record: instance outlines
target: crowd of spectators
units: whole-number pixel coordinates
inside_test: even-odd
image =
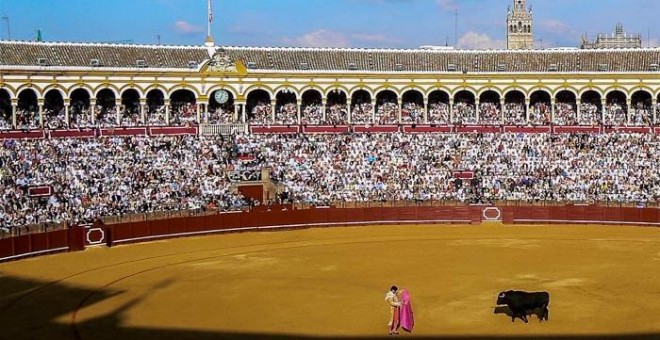
[[[479,124],[488,125],[501,125],[502,121],[501,111],[498,103],[492,102],[481,102],[479,105]]]
[[[301,120],[302,124],[317,125],[325,123],[323,117],[323,106],[319,103],[314,103],[307,105],[302,108]]]
[[[601,121],[601,111],[599,108],[599,106],[593,103],[586,102],[582,102],[580,106],[579,125],[586,125],[593,126],[600,125]]]
[[[404,124],[418,124],[423,122],[425,109],[424,109],[423,105],[419,105],[413,102],[407,102],[403,103],[401,113],[401,122]]]
[[[221,106],[216,108],[208,110],[202,114],[201,119],[203,124],[231,124],[241,120],[241,117],[235,117],[235,115],[233,107],[227,107]]]
[[[525,104],[520,102],[513,102],[509,103],[506,103],[504,107],[504,120],[505,124],[512,125],[523,125],[527,124],[527,117],[525,109]],[[531,114],[530,119],[531,121]]]
[[[521,134],[464,134],[458,135],[398,134],[331,135],[244,135],[236,145],[239,153],[250,154],[263,161],[263,165],[272,169],[272,177],[280,180],[286,187],[292,200],[312,204],[326,204],[332,202],[395,200],[456,200],[465,202],[503,200],[570,202],[613,202],[622,203],[657,202],[660,198],[660,173],[654,170],[655,160],[660,156],[659,135],[614,134],[580,135]],[[472,181],[459,180],[452,175],[455,170],[469,170],[477,175]]]
[[[369,124],[373,122],[373,116],[372,118],[373,110],[373,106],[370,101],[363,101],[365,102],[360,102],[352,104],[351,113],[351,120],[353,124]]]
[[[272,104],[266,101],[262,101],[253,106],[251,111],[248,117],[248,121],[250,124],[261,125],[268,125],[272,124],[273,120],[272,113],[273,113],[272,108]]]
[[[557,102],[555,106],[554,119],[554,124],[559,125],[577,125],[577,111],[574,104],[570,103],[562,102]]]
[[[607,104],[604,109],[604,125],[626,125],[628,120],[626,108],[622,105],[616,102],[612,102]]]
[[[326,112],[326,123],[333,125],[337,125],[346,124],[348,121],[348,106],[345,104],[340,104],[336,103],[334,104],[328,105]]]
[[[88,222],[99,217],[165,211],[216,209],[223,210],[241,210],[248,202],[244,197],[232,191],[227,171],[240,169],[242,165],[233,155],[232,141],[228,139],[188,137],[139,137],[86,139],[4,140],[0,148],[0,227],[6,232],[17,226],[66,222],[71,223]],[[39,198],[28,196],[28,188],[36,186],[51,186],[54,195]]]
[[[452,116],[455,123],[465,125],[473,125],[478,123],[478,119],[477,114],[474,103],[462,102],[456,102],[453,108]]]
[[[276,112],[275,119],[275,124],[282,125],[290,125],[297,124],[298,120],[298,110],[296,102],[290,102],[279,106]]]
[[[448,104],[443,102],[435,102],[429,104],[428,122],[431,124],[438,124],[445,125],[450,123],[450,115],[449,113],[450,109]]]
[[[379,105],[376,111],[375,115],[376,123],[382,125],[386,125],[397,124],[399,120],[398,117],[398,111],[399,113],[398,104],[395,102],[389,101],[385,101]]]

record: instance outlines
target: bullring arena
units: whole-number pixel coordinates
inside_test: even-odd
[[[411,292],[416,324],[412,337],[453,339],[581,339],[660,339],[660,229],[660,116],[660,48],[501,50],[240,47],[215,45],[210,35],[205,46],[9,41],[0,43],[0,339],[59,339],[386,338],[389,307],[383,297],[393,283]],[[498,293],[509,289],[550,292],[550,314],[548,322],[512,323],[507,308],[495,305]],[[520,24],[507,29],[531,36],[531,26]]]
[[[129,338],[235,338],[310,337],[377,338],[386,334],[387,306],[383,300],[384,292],[393,282],[412,291],[416,322],[414,336],[436,338],[530,338],[535,337],[592,339],[623,338],[653,339],[660,333],[657,265],[660,260],[660,230],[650,227],[606,225],[580,225],[509,224],[521,217],[550,218],[561,215],[582,224],[580,213],[597,213],[602,217],[645,220],[658,217],[655,211],[634,212],[638,208],[502,208],[503,217],[482,207],[324,209],[277,212],[245,213],[131,223],[106,228],[104,234],[87,229],[88,250],[1,264],[3,298],[0,302],[4,338],[94,339]],[[539,323],[533,316],[529,324],[511,323],[504,308],[494,309],[497,292],[513,288],[551,292],[550,322]],[[380,218],[423,219],[434,215],[467,220],[468,224],[424,224],[364,225],[354,221]],[[165,240],[167,234],[240,231],[243,223],[251,225],[246,232]],[[320,219],[349,221],[345,227],[319,227]],[[315,220],[316,228],[307,228],[298,223],[305,219]],[[76,243],[76,231],[69,232],[68,241]],[[114,247],[90,245],[100,240]],[[31,244],[45,243],[32,235]],[[284,230],[273,229],[275,220]],[[142,241],[153,241],[145,244],[129,244]]]

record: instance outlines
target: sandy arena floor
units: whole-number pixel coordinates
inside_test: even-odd
[[[244,233],[172,240],[111,248],[93,248],[81,253],[62,254],[0,264],[0,339],[193,339],[297,337],[318,336],[371,338],[385,336],[388,309],[383,296],[392,283],[410,290],[416,319],[415,337],[455,337],[479,339],[497,337],[531,338],[536,336],[602,339],[605,334],[621,337],[639,334],[638,338],[660,339],[660,229],[627,227],[561,226],[518,226],[485,225],[460,227],[440,226],[392,226],[315,229],[280,232]],[[527,325],[494,311],[497,292],[510,289],[545,290],[551,293],[550,320],[543,324],[533,315]]]

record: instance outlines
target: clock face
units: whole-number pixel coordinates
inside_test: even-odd
[[[225,104],[229,99],[229,94],[227,91],[223,90],[218,90],[220,91],[216,91],[214,97],[215,101],[220,104]]]

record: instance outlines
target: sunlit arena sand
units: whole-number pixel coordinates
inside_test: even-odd
[[[660,228],[573,226],[436,226],[430,225],[311,229],[280,232],[243,233],[179,239],[109,248],[99,247],[82,252],[48,256],[0,264],[0,319],[2,339],[187,339],[250,338],[282,336],[375,337],[387,336],[388,307],[383,297],[392,283],[408,289],[412,294],[416,325],[413,334],[417,337],[464,337],[478,339],[492,337],[572,336],[597,339],[607,335],[621,337],[660,338]],[[542,323],[532,314],[529,324],[511,321],[503,309],[495,309],[496,293],[510,289],[550,292],[550,321]]]

